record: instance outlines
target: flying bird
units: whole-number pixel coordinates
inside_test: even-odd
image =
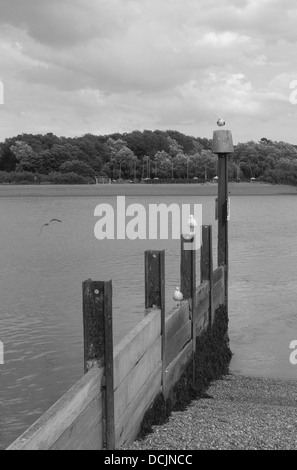
[[[180,303],[183,299],[183,294],[181,292],[179,287],[176,287],[175,290],[173,297],[173,298],[177,303],[176,307],[177,309],[180,305]]]
[[[193,215],[190,215],[190,217],[187,223],[187,224],[190,228],[190,232],[192,232],[192,234],[195,230],[195,226],[196,228],[198,224]]]
[[[217,122],[217,124],[219,127],[223,127],[225,124],[225,120],[223,118],[219,118]]]
[[[58,219],[52,218],[54,219],[52,219],[48,222],[46,223],[41,227],[39,235],[41,234],[43,228],[48,226],[53,222],[57,222],[62,223],[62,221]]]

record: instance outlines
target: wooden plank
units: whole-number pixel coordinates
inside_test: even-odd
[[[113,450],[115,447],[115,435],[114,412],[114,382],[113,359],[113,337],[112,314],[112,281],[110,281],[105,283],[104,288],[104,307],[103,311],[104,317],[104,324],[105,368],[105,382],[104,386],[105,390],[106,430],[106,446],[107,450]]]
[[[195,334],[195,328],[193,320],[193,311],[195,310],[196,296],[196,252],[195,233],[188,235],[181,235],[181,262],[180,269],[181,287],[181,291],[185,300],[189,300],[191,304],[191,338],[193,338]],[[192,342],[193,348],[193,353],[195,353],[196,346],[196,342],[194,341]],[[194,362],[193,364],[193,376],[195,373]]]
[[[205,281],[197,288],[196,295],[196,307],[194,313],[194,323],[198,323],[197,322],[201,316],[205,314],[206,311],[209,312],[210,289],[210,285],[209,281]]]
[[[193,350],[192,339],[182,350],[171,363],[166,369],[165,376],[165,385],[163,389],[163,393],[166,400],[169,396],[171,391],[174,386],[178,381],[182,375],[185,369],[191,360],[193,354]]]
[[[103,450],[103,425],[102,402],[102,394],[94,399],[86,409],[79,417],[50,448],[49,450]]]
[[[214,314],[212,302],[212,286],[213,282],[212,281],[213,265],[212,242],[212,226],[206,226],[206,225],[202,227],[202,236],[201,259],[201,282],[208,280],[209,282],[209,322],[213,321],[214,317]],[[196,331],[196,324],[194,328]]]
[[[195,238],[195,234],[189,235],[181,235],[181,253],[180,276],[181,282],[180,289],[183,295],[184,300],[188,300],[193,298],[196,287],[196,259]]]
[[[156,368],[161,362],[161,336],[156,341],[125,378],[115,391],[115,420],[118,421],[129,405],[134,399],[142,387],[147,381]]]
[[[72,425],[76,422],[77,430],[80,427],[79,418],[96,398],[99,400],[98,405],[100,407],[101,386],[104,370],[101,368],[93,368],[78,382],[36,422],[19,438],[7,449],[10,450],[48,450],[65,434]],[[82,428],[86,430],[87,423],[84,420]],[[98,434],[98,446],[101,446],[100,438],[100,434]],[[85,440],[86,435],[80,437]]]
[[[165,378],[165,362],[163,359],[165,356],[166,341],[165,334],[165,318],[166,314],[165,305],[165,250],[160,253],[160,278],[161,300],[160,306],[161,310],[161,355],[162,373],[162,377],[161,382],[163,387],[164,382]]]
[[[154,307],[159,307],[161,311],[161,319],[160,317],[161,325],[162,351],[162,359],[165,354],[165,250],[161,251],[145,251],[145,303],[146,313],[148,314],[150,309]],[[164,382],[165,366],[164,361],[162,361],[162,383]]]
[[[83,283],[83,315],[84,337],[84,355],[85,373],[97,364],[101,367],[104,367],[105,358],[104,321],[104,291],[105,283],[89,279]]]
[[[105,368],[105,378],[103,386],[103,401],[104,405],[103,412],[103,416],[106,426],[106,446],[108,450],[114,449],[114,408],[113,385],[113,342],[112,319],[112,281],[107,282],[93,281],[89,279],[83,283],[83,309],[84,331],[85,368],[85,372],[98,363],[100,366]]]
[[[209,323],[209,315],[208,311],[203,314],[205,315],[200,316],[196,324],[196,338],[201,335],[202,332],[208,327]]]
[[[178,309],[174,309],[168,313],[165,318],[165,336],[166,340],[165,342],[166,346],[171,342],[176,333],[178,333],[182,326],[188,322],[191,318],[189,306],[189,302],[182,302]]]
[[[225,291],[225,272],[224,267],[220,266],[213,274],[213,279],[216,281],[213,286],[213,300],[214,310],[215,310],[222,304],[226,304]]]
[[[228,230],[227,211],[228,189],[228,156],[225,154],[220,154],[218,160],[218,226],[218,264],[219,266],[228,264]]]
[[[177,331],[175,335],[166,343],[165,362],[166,368],[175,358],[183,348],[187,342],[191,341],[192,331],[192,323],[193,322],[189,321],[183,325],[179,331]]]
[[[135,398],[130,404],[122,416],[117,424],[115,432],[116,438],[116,449],[124,445],[128,445],[134,441],[138,435],[145,412],[149,409],[156,396],[161,392],[162,365],[161,362],[158,366],[139,391],[139,392]]]
[[[220,281],[213,286],[213,300],[214,312],[220,305],[224,304],[224,306],[226,301],[225,294],[225,285],[223,281]]]
[[[152,310],[130,333],[128,333],[125,337],[114,349],[114,389],[116,389],[135,365],[152,345],[161,335],[160,309]]]
[[[224,277],[224,268],[223,266],[219,266],[213,273],[212,280],[213,284],[215,284],[222,280]]]
[[[161,251],[146,251],[145,254],[145,308],[148,309],[155,307],[161,308],[162,300],[164,303],[164,288],[165,284],[164,280],[165,274],[164,264],[165,250]],[[161,281],[163,276],[163,282]]]
[[[211,281],[211,276],[213,269],[212,243],[212,225],[203,225],[202,228],[202,234],[201,257],[200,263],[201,279],[201,283],[206,280]]]
[[[218,163],[218,178],[219,176],[218,185],[218,266],[225,266],[225,301],[228,311],[228,275],[229,257],[228,250],[228,219],[227,215],[228,209],[228,154],[219,154]]]

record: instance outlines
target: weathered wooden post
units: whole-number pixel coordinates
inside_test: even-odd
[[[203,225],[202,228],[202,235],[201,258],[200,264],[201,272],[201,283],[206,280],[209,281],[209,324],[211,325],[214,319],[213,305],[212,298],[213,261],[212,246],[212,226]]]
[[[162,368],[162,386],[164,390],[165,364],[165,288],[165,250],[161,251],[145,251],[145,307],[147,315],[154,306],[160,308],[161,312],[161,326],[162,344],[161,348]]]
[[[104,375],[102,383],[103,399],[103,418],[105,422],[105,430],[106,448],[112,451],[115,447],[114,401],[113,353],[112,309],[112,281],[107,282],[93,281],[89,279],[83,283],[83,312],[84,334],[84,368],[86,374],[93,366],[104,367]]]
[[[180,289],[185,300],[195,299],[196,283],[196,258],[195,235],[193,234],[186,235],[182,234],[181,237],[181,254],[180,277],[181,282]]]
[[[231,131],[220,129],[213,132],[213,141],[212,152],[218,155],[218,232],[218,266],[224,266],[225,272],[225,295],[227,310],[228,308],[228,222],[227,218],[228,212],[228,154],[233,153],[234,151]]]
[[[196,258],[195,233],[187,235],[183,234],[181,236],[181,253],[180,276],[180,289],[183,295],[184,300],[191,300],[191,334],[193,345],[193,382],[195,382],[195,362],[194,355],[196,351],[196,331],[195,316],[196,294]]]

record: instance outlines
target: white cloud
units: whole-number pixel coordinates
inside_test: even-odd
[[[295,111],[289,101],[289,80],[297,79],[296,39],[297,6],[293,0],[156,0],[69,0],[0,0],[1,13],[0,24],[0,79],[4,82],[6,99],[0,110],[4,124],[0,131],[0,139],[21,132],[41,132],[41,129],[67,135],[77,135],[86,132],[102,133],[147,128],[174,128],[199,136],[203,130],[210,138],[216,118],[221,114],[235,126],[235,131],[242,132],[238,125],[242,124],[243,130],[257,137],[263,123],[269,122],[273,139],[292,132],[291,141],[296,141],[293,118]],[[278,125],[280,113],[288,126],[285,131]]]

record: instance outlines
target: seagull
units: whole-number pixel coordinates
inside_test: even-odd
[[[176,287],[175,290],[173,297],[173,298],[177,303],[176,307],[177,309],[180,305],[180,303],[183,299],[183,294],[181,292],[179,287]]]
[[[219,118],[217,122],[217,124],[219,127],[223,127],[225,124],[225,120],[223,118]]]
[[[190,228],[190,232],[192,232],[192,234],[195,230],[195,226],[196,228],[198,224],[193,215],[190,215],[190,217],[187,223],[187,224]]]
[[[41,234],[43,228],[50,225],[50,223],[55,221],[61,223],[62,223],[62,221],[58,219],[54,219],[56,218],[50,220],[50,221],[46,223],[41,227],[39,235]]]

